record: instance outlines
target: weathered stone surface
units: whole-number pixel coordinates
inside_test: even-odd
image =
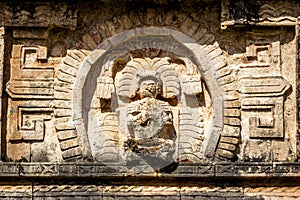
[[[168,1],[97,1],[47,2],[43,1],[27,2],[0,2],[0,110],[0,147],[1,151],[0,172],[0,198],[11,199],[206,199],[285,199],[298,197],[300,139],[299,134],[299,40],[299,3],[295,1],[234,1],[230,0]]]
[[[3,45],[5,45],[4,41],[5,31],[4,27],[0,27],[0,75],[1,73],[0,78],[0,87],[3,88],[3,83],[4,77],[3,79],[4,69],[4,57],[5,59],[4,50],[5,46]],[[2,104],[2,100],[3,92],[1,89],[0,96],[1,96],[0,100],[1,106]],[[0,115],[2,119],[2,108],[3,110],[2,105],[0,111],[1,114]],[[1,148],[2,144],[2,139],[0,143],[0,148],[3,149]],[[2,121],[0,123],[1,124],[0,126],[2,130],[2,123],[3,123]]]
[[[299,13],[292,2],[266,2],[262,3],[254,1],[250,1],[232,2],[229,0],[222,1],[221,26],[224,30],[229,26],[238,25],[253,24],[263,26],[293,26],[296,24],[296,20]]]

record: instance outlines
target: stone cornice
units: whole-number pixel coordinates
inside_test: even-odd
[[[72,30],[76,29],[77,21],[77,4],[73,3],[69,4],[65,2],[56,3],[52,2],[44,2],[12,2],[4,3],[0,2],[0,26],[13,27],[46,27],[50,28],[57,27],[61,27],[68,28]]]
[[[36,178],[45,178],[49,177],[54,178],[103,178],[108,177],[112,178],[123,177],[154,177],[177,178],[183,177],[204,178],[226,178],[234,177],[245,178],[266,177],[270,178],[289,177],[300,178],[300,163],[283,163],[279,162],[269,163],[222,163],[224,162],[216,163],[188,164],[180,164],[174,163],[160,172],[151,173],[143,172],[136,173],[133,168],[132,171],[125,170],[125,167],[121,165],[115,165],[109,166],[101,164],[85,162],[87,163],[34,163],[2,162],[0,165],[0,177],[4,178],[7,177],[15,178],[19,177]],[[136,169],[141,166],[135,166]]]

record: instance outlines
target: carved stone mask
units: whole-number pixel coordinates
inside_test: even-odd
[[[149,97],[156,98],[158,94],[160,94],[161,89],[160,89],[161,87],[159,83],[153,80],[143,80],[140,84],[139,92],[141,100],[142,99],[146,97]]]

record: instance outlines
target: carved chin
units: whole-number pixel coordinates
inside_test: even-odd
[[[147,91],[143,91],[145,92],[140,93],[140,98],[142,99],[147,97],[156,98],[157,94],[156,96],[155,92]]]
[[[167,156],[171,155],[174,153],[175,149],[175,143],[171,140],[161,138],[143,139],[137,140],[130,138],[128,140],[124,142],[124,147],[126,152],[130,151],[138,154],[142,156],[146,156],[159,157],[162,159],[167,159],[166,155]]]

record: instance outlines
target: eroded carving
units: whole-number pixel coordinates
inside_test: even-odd
[[[247,63],[240,65],[240,69],[239,73],[240,79],[240,85],[241,111],[242,127],[244,128],[242,131],[242,147],[241,158],[247,160],[253,160],[257,161],[262,160],[266,161],[271,159],[272,155],[272,141],[277,139],[286,140],[285,130],[286,126],[284,122],[285,102],[285,97],[289,93],[291,86],[290,82],[287,81],[282,74],[281,47],[279,37],[279,31],[274,31],[268,34],[262,34],[260,30],[255,30],[247,35],[246,49]],[[288,141],[285,143],[289,146]],[[255,73],[255,75],[250,73]]]
[[[11,63],[12,65],[10,81],[7,84],[6,90],[12,98],[41,99],[53,99],[53,79],[54,74],[53,67],[47,63],[47,48],[44,46],[37,46],[15,45],[13,46]]]
[[[4,181],[1,196],[8,198],[48,198],[52,197],[71,198],[137,198],[141,196],[148,198],[194,198],[208,196],[223,198],[250,198],[258,195],[271,198],[298,197],[287,188],[282,188],[288,193],[278,192],[280,188],[248,188],[252,177],[272,177],[267,185],[271,186],[283,176],[293,179],[299,175],[299,166],[297,158],[299,151],[299,135],[296,131],[297,126],[295,106],[299,98],[296,75],[296,45],[299,33],[297,1],[264,1],[257,14],[260,21],[255,22],[255,27],[248,24],[249,20],[243,17],[243,9],[237,10],[234,23],[247,24],[246,28],[231,28],[221,32],[218,28],[219,21],[220,1],[207,7],[209,0],[190,3],[186,6],[179,2],[167,9],[148,9],[149,1],[144,7],[116,6],[109,0],[97,5],[93,2],[76,1],[67,5],[42,2],[0,3],[0,25],[8,26],[0,47],[4,62],[4,83],[8,82],[8,96],[4,91],[2,114],[1,152],[15,160],[24,155],[29,161],[43,163],[1,163],[0,170]],[[225,176],[248,182],[245,187],[230,188],[221,182]],[[90,179],[94,182],[110,177],[108,183],[92,185],[77,185],[69,182],[75,178]],[[161,176],[166,177],[156,184],[136,184],[144,178],[133,178],[139,174],[150,176],[159,181]],[[163,181],[185,179],[193,176],[186,186],[178,187],[178,182],[170,183],[173,187]],[[39,185],[39,180],[49,180],[54,177],[58,185]],[[10,185],[21,176],[31,177],[28,183],[25,179],[15,187]],[[79,5],[80,23],[76,29],[76,13],[75,4]],[[173,165],[172,171],[163,167],[175,161],[186,162]],[[203,179],[214,182],[199,184],[193,181]],[[218,158],[226,158],[233,162],[219,162]],[[133,1],[126,1],[120,4],[133,5]],[[156,1],[165,6],[168,1]],[[23,5],[35,5],[30,10]],[[53,64],[54,58],[63,62]],[[41,151],[39,159],[33,155]],[[44,34],[35,34],[44,28]],[[10,66],[10,48],[13,52]],[[118,186],[113,186],[114,180],[118,180]],[[249,2],[229,0],[233,3]],[[76,163],[64,163],[75,159]],[[220,187],[214,187],[216,179]],[[72,32],[62,27],[71,27]],[[34,37],[38,37],[38,42],[34,43]],[[299,187],[290,188],[297,192]],[[24,26],[31,26],[25,32]],[[209,156],[217,159],[206,160]],[[245,44],[246,48],[236,48]],[[123,184],[120,177],[125,177]],[[7,6],[12,4],[18,7]],[[88,24],[92,25],[83,29]],[[254,32],[244,33],[249,30]]]
[[[109,62],[103,67],[103,71],[97,79],[97,86],[91,104],[91,110],[89,111],[88,136],[91,146],[92,155],[99,161],[128,163],[137,162],[143,163],[150,166],[154,169],[159,169],[175,161],[182,160],[197,162],[204,158],[203,154],[202,145],[204,138],[204,131],[208,129],[208,124],[211,118],[210,109],[210,100],[209,96],[203,94],[206,89],[202,82],[201,76],[195,65],[188,58],[155,57],[157,58],[134,58],[128,61],[118,59],[113,62]],[[97,139],[99,136],[104,139],[100,141]]]
[[[93,52],[88,57],[89,63],[84,62],[83,67],[80,67],[80,73],[76,74],[78,68],[81,64],[83,57],[81,57],[89,51],[80,50],[68,55],[64,61],[67,65],[62,66],[64,69],[58,75],[58,80],[62,80],[70,86],[75,82],[74,99],[74,117],[76,129],[79,132],[78,137],[80,142],[78,147],[82,149],[83,156],[90,156],[89,145],[85,130],[89,129],[86,116],[92,116],[92,110],[88,114],[81,107],[81,103],[77,101],[91,94],[84,94],[91,89],[83,89],[83,97],[80,92],[85,82],[87,73],[91,68],[95,68],[94,63],[101,57],[107,59],[101,68],[106,74],[112,74],[121,70],[130,59],[136,56],[136,54],[131,54],[133,50],[139,52],[144,52],[136,57],[143,57],[146,55],[152,57],[156,55],[163,57],[167,55],[174,58],[173,53],[183,56],[182,60],[185,60],[184,56],[190,55],[188,59],[195,60],[191,54],[187,54],[187,49],[189,49],[196,55],[202,55],[199,51],[208,57],[198,58],[200,63],[206,59],[205,63],[201,66],[205,72],[207,79],[212,80],[207,82],[209,87],[214,92],[209,94],[203,86],[203,82],[195,81],[194,84],[199,86],[198,91],[203,89],[203,93],[198,93],[194,99],[191,95],[186,94],[192,91],[184,92],[184,85],[180,83],[181,85],[180,97],[187,107],[201,103],[204,97],[205,104],[208,108],[213,105],[214,113],[209,109],[204,116],[208,119],[213,116],[214,121],[212,126],[203,126],[208,128],[205,132],[203,141],[205,148],[205,155],[210,157],[214,156],[218,141],[221,133],[226,137],[223,141],[232,141],[236,150],[239,134],[240,118],[237,105],[240,105],[236,96],[232,96],[231,92],[227,92],[233,89],[236,81],[232,72],[228,67],[220,49],[217,43],[213,43],[214,37],[210,34],[208,34],[206,29],[199,29],[200,32],[192,36],[197,39],[200,44],[205,44],[203,49],[197,44],[192,41],[191,46],[186,43],[182,44],[175,42],[178,40],[182,42],[182,39],[187,37],[177,32],[167,29],[163,33],[154,27],[126,31],[117,36],[109,39],[116,46],[109,50],[111,54],[103,54],[105,49],[110,47],[106,41],[100,45],[100,49]],[[112,94],[115,100],[100,98],[100,102],[95,94],[90,105],[83,101],[85,108],[90,106],[94,109],[101,108],[102,112],[118,112],[118,106],[126,104],[129,99],[129,94],[128,85],[130,85],[130,81],[126,80],[123,88],[125,93],[121,95]],[[81,48],[91,49],[93,45],[97,44],[99,41],[92,36],[97,33],[101,34],[101,30],[93,29],[93,35],[89,33],[82,38],[84,42],[80,42]],[[224,119],[228,125],[223,133],[222,132],[223,119],[222,108],[223,110],[222,95],[224,96],[228,110],[234,110],[233,114],[228,112]],[[228,158],[232,158],[235,154],[235,150],[229,149],[226,145],[222,147],[222,151],[217,150],[218,155]],[[194,141],[188,144],[182,143],[184,147],[180,152],[187,152],[184,154],[194,155],[200,149],[192,147]],[[180,65],[184,63],[190,69],[199,70],[199,66],[193,67],[186,62],[175,59],[170,64]],[[192,77],[196,80],[203,77],[192,73],[193,70],[189,70],[181,73],[182,77],[186,75]],[[106,78],[111,82],[107,84],[99,78],[97,82],[101,82],[106,87],[112,87],[111,80],[117,79],[109,75]],[[169,98],[168,103],[175,106],[179,100],[175,98]],[[57,105],[68,108],[67,102],[58,100]],[[192,134],[187,134],[191,141],[199,137]],[[192,115],[192,124],[198,123],[199,120]],[[152,37],[146,37],[139,35],[139,32],[148,34]],[[212,104],[209,97],[211,94],[216,95],[212,100],[215,104]],[[175,128],[179,126],[179,120],[174,120]],[[116,55],[122,56],[114,61],[115,65],[109,62],[117,58]],[[181,160],[189,160],[194,156],[188,156],[190,159],[184,158]],[[194,157],[193,161],[198,162],[199,158]],[[179,109],[175,110],[177,116],[179,116]],[[193,81],[186,81],[187,85],[192,83]],[[118,85],[116,85],[114,90],[118,91]],[[89,81],[86,84],[93,88]],[[78,76],[75,81],[72,76]],[[63,89],[68,92],[69,87]],[[144,49],[146,44],[149,49]],[[202,113],[200,107],[200,111],[194,113]],[[129,56],[123,57],[124,53]],[[152,36],[158,34],[163,36]],[[170,32],[169,36],[164,35]],[[203,123],[199,123],[201,128]],[[222,94],[223,87],[225,92]],[[163,50],[154,50],[160,48]],[[96,90],[100,92],[101,88]],[[199,127],[195,125],[196,130]],[[197,45],[196,49],[193,45]],[[113,69],[110,73],[109,69]],[[124,40],[124,37],[129,39]],[[65,71],[70,69],[70,72]],[[206,123],[211,120],[206,120]],[[112,57],[110,61],[107,60]]]
[[[284,137],[283,119],[283,96],[290,87],[289,83],[285,81],[283,77],[257,77],[255,78],[243,78],[241,81],[242,107],[243,113],[245,117],[249,118],[249,130],[250,138],[275,138]]]
[[[29,141],[42,142],[45,137],[45,121],[49,121],[51,118],[51,109],[48,102],[39,102],[41,107],[37,107],[37,102],[33,103],[30,107],[24,102],[14,102],[10,100],[9,116],[9,120],[10,126],[8,130],[8,140],[16,142],[17,141]],[[43,104],[46,107],[42,107]]]
[[[28,26],[41,27],[53,26],[66,27],[71,29],[75,29],[77,21],[77,10],[73,6],[69,7],[68,4],[62,3],[58,3],[53,5],[49,2],[23,2],[18,4],[12,3],[6,4],[2,2],[0,6],[1,8],[1,12],[0,17],[1,15],[0,23],[6,26],[13,26],[24,27]]]
[[[137,73],[137,87],[133,84],[132,90],[134,91],[130,98],[138,98],[139,100],[129,103],[127,110],[127,121],[128,131],[130,136],[124,145],[126,151],[128,150],[138,154],[143,153],[141,154],[157,157],[163,159],[171,159],[167,157],[175,152],[175,143],[174,143],[176,135],[173,125],[173,116],[169,103],[156,99],[158,95],[161,95],[162,87],[162,82],[158,74],[154,74],[150,71],[146,71],[141,74]]]
[[[222,0],[221,24],[221,28],[225,29],[229,26],[238,25],[252,24],[264,26],[284,26],[289,25],[287,26],[292,26],[296,24],[297,16],[298,12],[293,3],[289,2],[277,2],[275,1],[271,3],[269,2],[254,2],[244,1],[236,2],[228,0]]]

